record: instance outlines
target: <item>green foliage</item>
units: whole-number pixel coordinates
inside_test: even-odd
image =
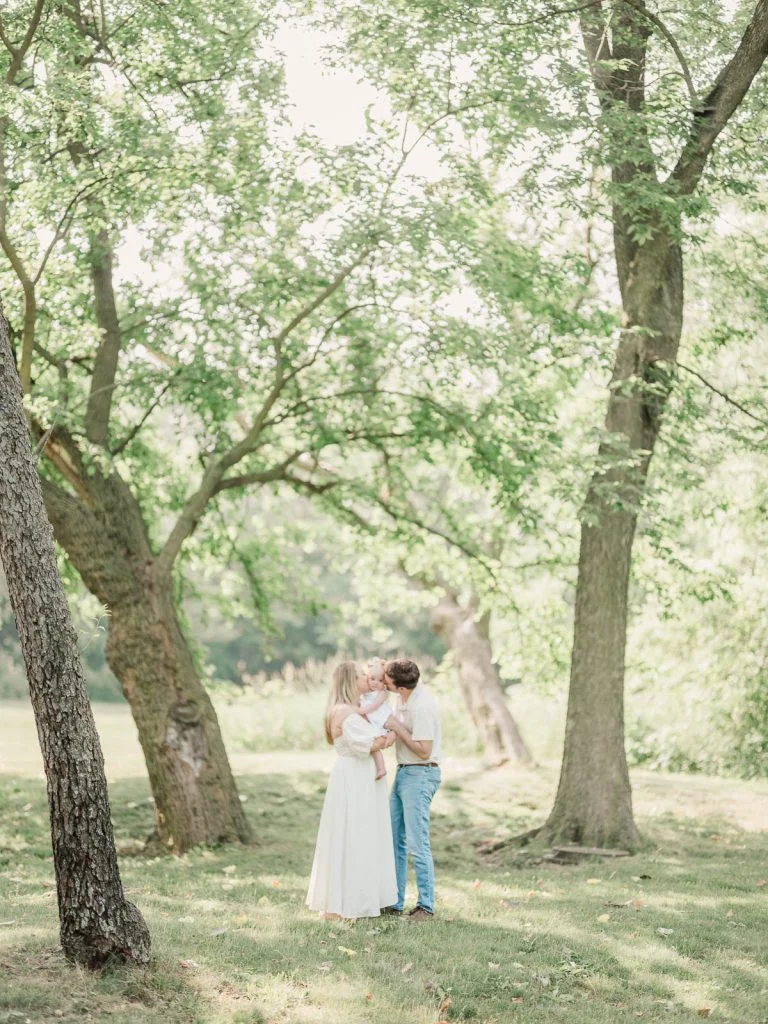
[[[418,169],[418,150],[450,136],[458,122],[452,110],[423,127],[414,112],[368,115],[366,133],[352,144],[333,147],[291,120],[273,33],[287,16],[219,4],[205,11],[190,2],[167,14],[148,2],[127,13],[116,3],[105,5],[99,20],[64,9],[46,9],[29,88],[9,90],[2,143],[9,186],[5,222],[29,275],[36,275],[37,331],[30,408],[41,430],[58,430],[78,451],[86,472],[120,472],[140,502],[154,548],[160,550],[174,521],[185,523],[184,576],[207,559],[226,569],[236,559],[249,581],[251,604],[264,631],[270,631],[270,604],[280,600],[280,548],[292,540],[278,522],[256,523],[239,496],[246,485],[308,492],[345,522],[373,514],[374,527],[392,521],[410,545],[426,533],[424,520],[410,518],[410,473],[428,479],[430,467],[444,463],[487,491],[494,506],[533,521],[525,503],[532,476],[557,458],[560,434],[554,411],[606,321],[585,297],[584,269],[568,243],[540,250],[515,223],[516,212],[485,158],[466,150],[431,173]],[[117,261],[115,283],[122,340],[107,450],[88,442],[85,417],[99,335],[90,266],[111,249]],[[5,263],[0,276],[17,339],[21,334],[22,274]],[[450,538],[469,548],[473,539],[457,519],[446,526]],[[228,470],[207,494],[209,474],[225,462]],[[184,519],[202,492],[202,506]]]
[[[79,580],[69,580],[70,605],[84,663],[89,694],[92,700],[103,701],[120,701],[122,697],[119,684],[106,665],[104,653],[106,634],[106,616],[99,604],[85,592]],[[0,700],[27,700],[29,692],[22,661],[18,636],[3,582],[0,592]]]
[[[0,99],[5,246],[36,280],[37,316],[30,409],[40,429],[65,430],[88,472],[119,472],[140,503],[154,550],[159,551],[217,461],[234,452],[225,487],[208,497],[176,561],[178,594],[201,668],[213,685],[327,658],[337,649],[443,655],[427,626],[430,608],[447,589],[493,613],[493,646],[504,676],[561,697],[567,682],[579,512],[602,428],[601,405],[619,321],[608,221],[615,204],[641,243],[666,226],[687,248],[686,332],[678,368],[663,366],[644,388],[675,387],[656,460],[655,495],[609,494],[615,505],[641,511],[629,660],[629,750],[636,762],[684,769],[765,774],[764,577],[765,373],[768,250],[765,245],[765,167],[757,141],[765,128],[766,75],[759,77],[707,169],[702,193],[683,200],[668,181],[642,174],[629,185],[607,173],[619,159],[640,164],[651,153],[666,176],[690,127],[691,98],[668,34],[677,40],[702,96],[735,46],[751,7],[696,1],[662,13],[650,40],[647,96],[641,113],[617,104],[600,106],[588,78],[572,8],[543,3],[376,0],[280,7],[249,2],[163,5],[109,0],[96,16],[78,4],[44,5],[41,27],[19,77]],[[278,30],[328,27],[328,64],[352,64],[381,90],[360,137],[336,146],[293,118]],[[99,336],[91,277],[94,254],[112,248],[122,343],[107,450],[86,440],[86,412]],[[103,664],[103,609],[89,605],[79,618],[93,694],[116,692]],[[20,353],[24,299],[18,267],[1,261],[0,286]],[[32,4],[18,1],[2,18],[8,39],[22,39]],[[307,733],[287,719],[275,730],[286,742],[310,743]],[[18,665],[10,654],[2,693],[22,693]],[[628,465],[633,455],[614,443],[603,460],[607,469]],[[14,648],[4,611],[0,644]]]

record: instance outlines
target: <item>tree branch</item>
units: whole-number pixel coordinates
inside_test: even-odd
[[[6,48],[11,56],[12,58],[15,52],[15,48],[6,33],[2,22],[2,18],[0,18],[0,41]]]
[[[698,371],[678,361],[675,365],[696,378],[711,391],[739,411],[764,427],[768,427],[768,421],[758,416],[727,393],[721,390],[714,385]]]
[[[577,13],[600,5],[603,0],[586,0],[586,2],[575,5],[560,8],[554,7],[548,10],[543,14],[535,18],[518,21],[501,20],[497,23],[509,28],[521,28],[533,26],[548,22],[558,16]]]
[[[378,246],[377,223],[383,215],[390,194],[395,182],[413,151],[437,124],[449,117],[468,109],[471,109],[482,104],[468,104],[454,109],[450,108],[429,122],[410,146],[402,148],[402,155],[389,178],[374,216],[373,232],[375,239],[371,244],[364,248],[360,254],[338,273],[319,294],[304,306],[298,312],[274,338],[276,346],[281,345],[291,333],[331,296],[336,292],[353,271],[359,267]]]
[[[319,483],[299,477],[287,472],[284,476],[284,480],[293,486],[315,495],[322,495],[340,485],[342,481],[334,480]]]
[[[44,271],[48,261],[58,243],[66,234],[72,223],[75,207],[87,194],[90,189],[107,179],[103,177],[94,181],[90,182],[78,191],[68,204],[58,223],[51,241],[46,249],[36,272],[32,280],[36,286]]]
[[[149,418],[152,413],[158,406],[161,400],[171,387],[175,378],[179,376],[180,370],[177,370],[161,389],[157,396],[140,419],[122,440],[110,450],[113,457],[118,455],[133,441]]]
[[[434,536],[460,551],[467,557],[481,565],[491,578],[495,579],[495,572],[482,555],[454,537],[437,527],[433,527],[414,514],[409,514],[400,509],[396,509],[391,503],[379,497],[375,497],[376,504],[395,521],[404,521],[429,534]]]
[[[369,387],[352,388],[326,395],[318,395],[311,398],[303,398],[279,414],[264,423],[264,427],[271,427],[287,421],[309,410],[313,404],[331,401],[356,396],[371,396],[398,397],[413,402],[417,402],[432,408],[437,412],[449,423],[456,413],[428,395],[420,395],[392,389]]]
[[[120,351],[122,341],[113,281],[113,252],[108,230],[102,227],[97,232],[89,231],[89,255],[96,321],[102,336],[95,358],[86,413],[86,436],[90,442],[107,448],[111,412]],[[67,147],[73,164],[76,169],[85,163],[92,167],[93,158],[81,141],[70,142]],[[104,220],[101,203],[93,202],[94,211]],[[85,37],[88,33],[83,25],[81,32]]]
[[[310,306],[315,310],[321,303],[316,300],[304,308],[306,312],[299,318],[295,317],[290,324],[273,339],[277,357],[276,364],[275,381],[252,425],[246,430],[244,438],[229,451],[224,457],[228,464],[225,469],[230,467],[255,448],[264,427],[268,425],[267,417],[282,393],[286,385],[303,371],[315,363],[324,342],[338,322],[355,310],[367,304],[359,304],[349,307],[340,314],[329,324],[309,358],[293,367],[289,372],[285,372],[282,344],[289,332],[311,313]],[[340,286],[344,278],[339,274],[332,284],[334,291]],[[345,270],[345,276],[352,272],[354,265]],[[333,293],[327,289],[324,301]]]
[[[34,346],[37,315],[37,306],[35,285],[27,271],[22,260],[7,231],[8,200],[9,192],[6,166],[5,145],[5,134],[9,122],[7,114],[0,117],[0,246],[20,284],[24,295],[24,316],[21,352],[19,363],[19,374],[24,395],[28,394],[30,389],[32,354]],[[21,50],[11,48],[12,56],[5,84],[12,84],[18,69],[11,74],[11,70]],[[37,26],[33,15],[33,25]]]
[[[96,353],[86,414],[86,435],[91,442],[106,447],[109,435],[109,428],[121,342],[113,281],[113,259],[110,241],[106,230],[102,229],[91,241],[90,254],[96,321],[102,333],[102,338]]]
[[[694,112],[694,120],[688,140],[670,177],[682,195],[690,195],[698,184],[710,152],[717,138],[741,103],[768,55],[768,0],[758,0],[751,19],[733,56],[720,73],[712,87]]]
[[[356,258],[339,271],[327,286],[323,289],[294,316],[283,329],[278,332],[274,339],[276,345],[280,345],[293,331],[330,297],[335,293],[354,270],[358,268],[373,251],[376,247],[376,242],[365,248]]]
[[[479,553],[449,534],[427,523],[414,513],[409,513],[395,507],[392,503],[378,495],[354,486],[354,483],[328,471],[324,471],[329,479],[319,484],[289,476],[285,479],[294,485],[316,494],[321,494],[338,487],[348,487],[360,498],[378,507],[395,522],[405,522],[423,532],[436,537],[458,550],[470,559],[479,563],[491,578],[495,580],[494,570]],[[334,503],[334,507],[369,532],[375,532],[375,527],[358,512],[342,502]]]
[[[335,327],[348,316],[359,309],[375,307],[379,304],[375,301],[370,302],[358,303],[348,307],[335,317],[333,319],[324,330],[321,337],[317,343],[309,357],[296,367],[296,369],[291,373],[291,377],[295,377],[300,372],[314,365],[321,351],[324,344],[330,336]]]
[[[607,65],[613,59],[608,34],[608,24],[604,17],[602,0],[586,5],[582,10],[580,21],[581,31],[590,72],[601,106],[606,106],[608,96],[614,94],[613,70]]]
[[[217,494],[224,490],[244,487],[254,483],[260,484],[287,479],[286,470],[304,454],[304,450],[300,450],[293,453],[281,462],[267,470],[261,470],[235,476],[222,478],[214,487],[213,494]]]
[[[46,0],[36,0],[31,20],[26,33],[21,43],[17,48],[12,45],[6,35],[2,34],[2,40],[11,55],[11,60],[6,75],[5,83],[9,86],[13,84],[23,64],[24,59],[33,41],[41,19]]]
[[[639,11],[643,17],[653,24],[661,33],[667,41],[678,59],[690,98],[693,111],[699,108],[699,99],[688,64],[680,46],[673,34],[659,17],[648,10],[640,0],[621,0],[625,3]]]
[[[211,464],[206,470],[200,485],[186,502],[157,559],[158,573],[169,573],[184,542],[193,533],[225,471],[218,461]]]
[[[34,349],[37,318],[37,302],[35,285],[28,273],[16,249],[6,231],[6,180],[4,162],[3,140],[0,136],[0,245],[0,246],[21,286],[24,297],[24,309],[21,354],[19,361],[19,375],[24,395],[29,394],[31,383],[32,354]],[[0,123],[0,132],[4,131],[6,118],[1,118]]]
[[[86,485],[87,475],[84,470],[80,454],[72,440],[64,429],[54,424],[45,432],[40,425],[33,422],[32,427],[40,449],[59,472],[69,483],[87,506],[94,507],[94,502]]]

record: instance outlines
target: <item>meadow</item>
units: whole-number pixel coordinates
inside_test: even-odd
[[[117,968],[94,976],[68,965],[57,950],[57,918],[45,799],[30,712],[23,704],[5,704],[0,716],[0,1021],[141,1024],[370,1024],[383,1020],[406,1024],[464,1021],[493,1024],[569,1021],[579,1024],[711,1019],[743,1024],[768,1023],[768,843],[765,836],[768,783],[634,771],[635,805],[646,843],[639,855],[608,864],[595,860],[573,868],[539,862],[540,851],[505,849],[490,857],[477,852],[478,843],[530,827],[544,816],[557,782],[556,763],[546,761],[533,771],[507,767],[488,771],[476,757],[450,757],[434,808],[434,848],[439,882],[438,917],[426,926],[388,919],[331,925],[306,912],[303,902],[330,755],[325,751],[253,753],[233,750],[233,765],[258,840],[253,847],[197,850],[177,859],[144,857],[140,847],[152,827],[153,809],[129,718],[121,706],[96,707],[111,783],[113,816],[124,884],[148,920],[153,936],[154,961],[146,973]]]

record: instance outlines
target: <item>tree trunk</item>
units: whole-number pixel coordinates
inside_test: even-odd
[[[194,846],[250,839],[250,831],[236,788],[212,703],[195,669],[194,660],[179,623],[174,602],[170,574],[162,573],[150,548],[139,505],[119,475],[89,478],[89,491],[95,498],[97,513],[79,499],[46,482],[46,501],[57,538],[90,591],[109,609],[107,661],[120,683],[136,723],[155,803],[158,838],[167,849],[178,854]]]
[[[636,250],[629,265],[623,262],[619,245],[617,253],[627,329],[621,335],[610,391],[605,430],[615,439],[600,446],[598,466],[591,480],[582,521],[568,709],[563,762],[555,805],[540,835],[552,842],[571,842],[592,846],[636,847],[640,838],[634,821],[624,741],[624,681],[628,594],[632,550],[638,511],[671,382],[670,367],[676,359],[682,328],[683,298],[682,256],[680,249],[665,236],[656,236],[645,249]]]
[[[759,0],[733,57],[722,69],[706,95],[696,100],[689,134],[671,174],[662,182],[645,117],[645,68],[648,37],[659,24],[646,10],[643,0],[613,7],[607,17],[602,4],[586,4],[580,14],[581,31],[591,76],[605,119],[604,151],[612,173],[614,249],[624,317],[609,395],[606,431],[610,441],[601,445],[597,470],[591,480],[582,522],[571,676],[563,763],[555,806],[540,834],[548,839],[597,846],[614,843],[632,848],[640,840],[633,818],[624,744],[623,693],[629,576],[636,521],[680,343],[683,314],[683,260],[680,245],[681,199],[695,191],[715,141],[743,100],[768,54],[768,0]]]
[[[62,946],[66,956],[87,967],[99,967],[114,957],[140,966],[149,963],[151,937],[137,907],[125,899],[118,869],[101,748],[88,698],[76,635],[57,568],[51,527],[46,517],[40,485],[25,418],[20,383],[14,367],[5,320],[0,311],[0,549],[25,664],[46,774]]]
[[[133,602],[112,606],[106,649],[108,664],[121,683],[136,722],[155,801],[158,834],[164,846],[179,854],[193,846],[248,840],[252,837],[231,771],[215,711],[207,693],[198,676],[190,650],[179,625],[169,581],[159,580],[150,573],[146,588]]]
[[[454,597],[445,596],[431,614],[432,629],[441,637],[452,652],[461,690],[473,721],[480,736],[486,758],[494,765],[513,760],[530,765],[533,760],[507,705],[493,658],[488,631],[488,616],[477,619],[476,608],[463,608]]]

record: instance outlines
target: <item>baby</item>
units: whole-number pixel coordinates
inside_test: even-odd
[[[383,681],[385,663],[382,659],[375,657],[368,662],[367,671],[370,689],[367,693],[363,693],[359,699],[360,712],[378,731],[378,735],[387,735],[385,723],[390,716],[391,710],[388,700],[389,695]],[[382,751],[378,750],[372,754],[376,768],[376,781],[386,776],[387,772]]]

